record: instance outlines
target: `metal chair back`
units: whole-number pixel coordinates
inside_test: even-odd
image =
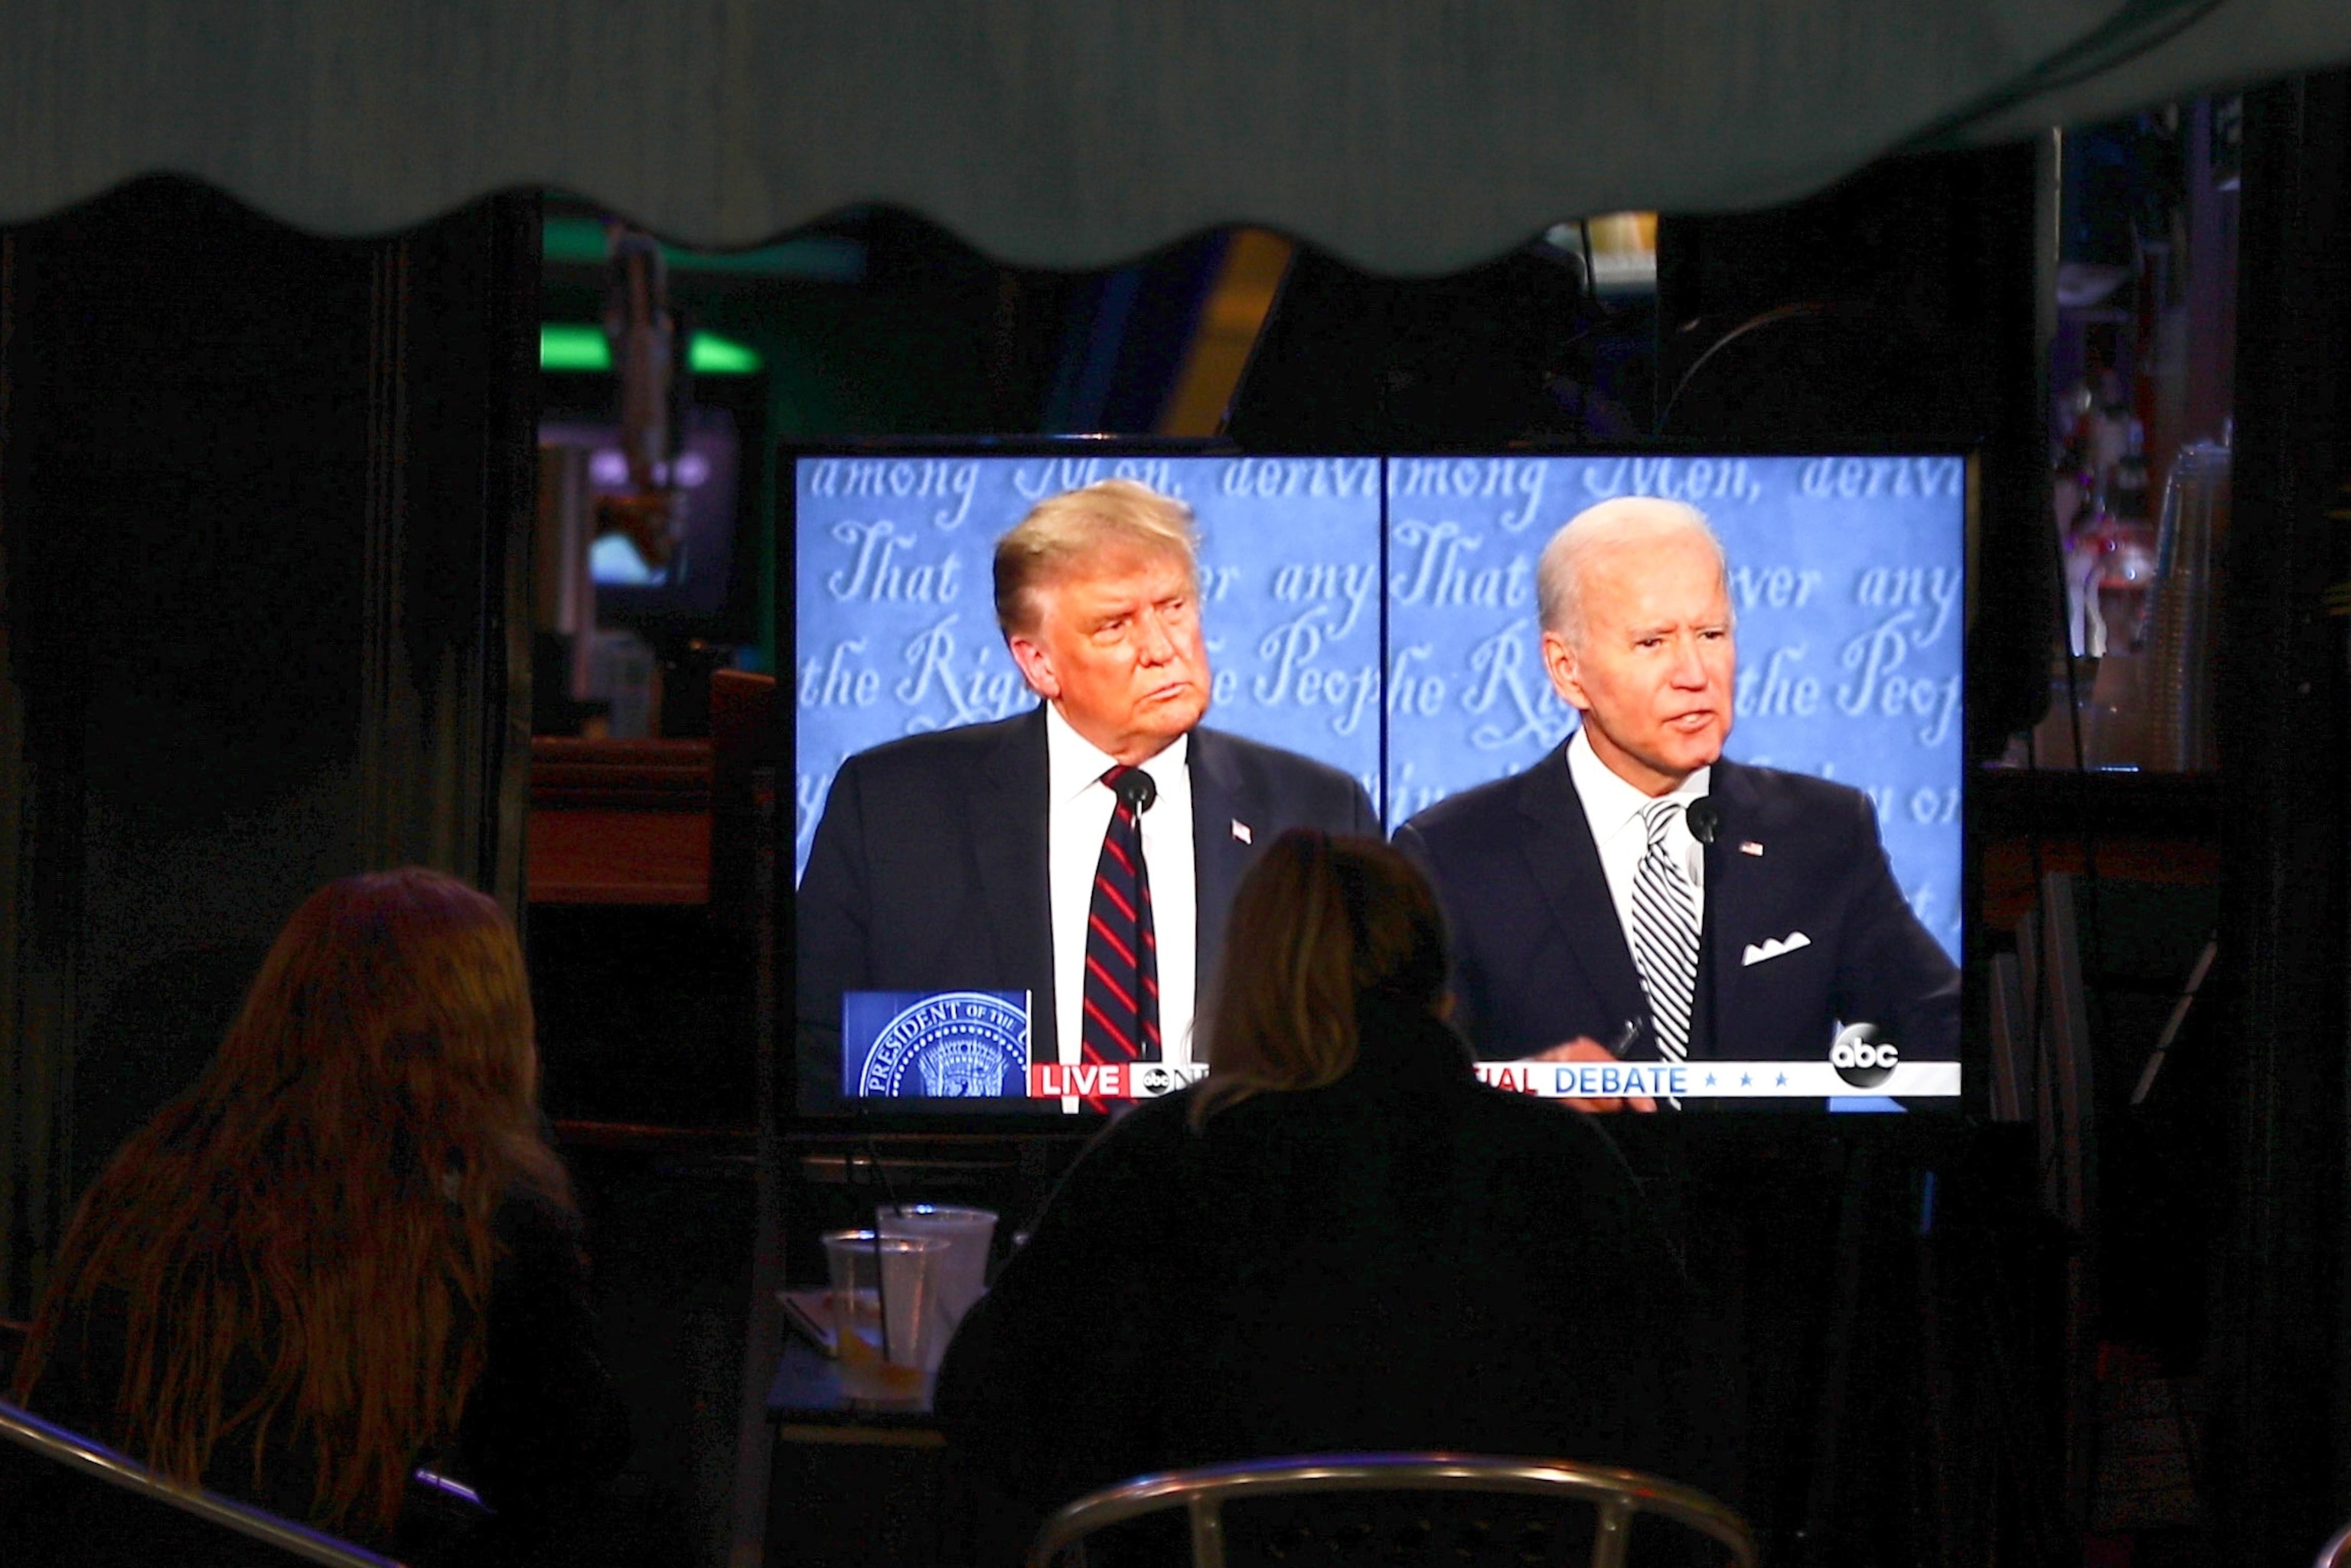
[[[395,1561],[253,1506],[169,1482],[119,1453],[12,1405],[0,1401],[1,1478],[14,1469],[18,1486],[38,1488],[37,1498],[16,1497],[7,1510],[20,1528],[32,1522],[42,1510],[70,1508],[77,1485],[86,1492],[92,1481],[131,1496],[83,1511],[102,1520],[107,1560],[118,1563],[204,1561],[214,1564],[305,1562],[330,1568],[402,1568]],[[131,1497],[145,1500],[146,1510],[130,1501]]]
[[[1086,1537],[1126,1521],[1181,1509],[1187,1514],[1193,1568],[1226,1568],[1228,1546],[1224,1510],[1227,1503],[1248,1499],[1338,1493],[1447,1493],[1542,1499],[1593,1505],[1597,1512],[1589,1568],[1623,1568],[1635,1516],[1646,1513],[1669,1520],[1718,1543],[1739,1568],[1754,1568],[1757,1552],[1751,1531],[1740,1515],[1701,1491],[1637,1471],[1560,1460],[1435,1453],[1311,1456],[1241,1462],[1143,1477],[1093,1493],[1065,1507],[1048,1521],[1029,1552],[1029,1568],[1049,1568],[1061,1554],[1074,1548],[1081,1563]]]

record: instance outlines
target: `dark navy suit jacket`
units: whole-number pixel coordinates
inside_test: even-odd
[[[1958,969],[1916,918],[1894,880],[1866,796],[1816,778],[1721,761],[1714,765],[1708,789],[1721,824],[1705,856],[1705,921],[1689,1052],[1694,1060],[1825,1060],[1838,1023],[1873,1022],[1910,1060],[1955,1060],[1959,1043]],[[1562,747],[1532,768],[1441,800],[1400,828],[1395,844],[1433,877],[1448,922],[1454,958],[1455,1021],[1484,1059],[1516,1059],[1582,1036],[1613,1047],[1631,1022],[1646,1019],[1646,1001]],[[1646,1031],[1627,1057],[1656,1057]]]
[[[1048,849],[1049,768],[1043,706],[1010,719],[906,737],[849,758],[834,779],[797,898],[796,1030],[802,1113],[840,1108],[841,998],[845,990],[982,989],[1030,992],[1032,1060],[1058,1061]],[[1197,915],[1197,982],[1206,997],[1237,883],[1255,855],[1282,830],[1295,825],[1378,838],[1381,822],[1362,786],[1335,768],[1231,735],[1199,727],[1188,746]]]

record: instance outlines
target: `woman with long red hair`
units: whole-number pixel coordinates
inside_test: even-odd
[[[527,1519],[607,1478],[627,1451],[627,1422],[594,1352],[578,1222],[563,1166],[540,1134],[530,994],[514,927],[495,903],[444,874],[415,869],[348,878],[319,890],[298,909],[273,946],[240,1012],[203,1077],[124,1144],[78,1204],[13,1386],[17,1400],[186,1484],[199,1484],[363,1540],[390,1540],[420,1458],[445,1459],[502,1512]]]

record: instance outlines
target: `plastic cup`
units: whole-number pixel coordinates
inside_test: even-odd
[[[945,1343],[937,1299],[939,1268],[949,1244],[933,1237],[884,1237],[872,1230],[845,1230],[823,1235],[830,1277],[829,1299],[842,1390],[850,1398],[901,1400],[920,1396],[927,1372],[935,1370]]]
[[[877,1207],[875,1227],[885,1237],[933,1238],[946,1243],[948,1250],[936,1271],[935,1299],[943,1327],[929,1370],[935,1370],[947,1338],[985,1290],[987,1263],[998,1215],[982,1208],[923,1204]]]

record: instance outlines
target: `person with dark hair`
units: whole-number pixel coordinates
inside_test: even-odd
[[[1445,1024],[1447,957],[1437,897],[1416,869],[1386,844],[1293,829],[1272,844],[1240,884],[1207,1024],[1210,1074],[1184,1092],[1144,1103],[1106,1130],[1066,1176],[1022,1247],[950,1343],[935,1395],[951,1448],[983,1501],[985,1558],[1010,1556],[1051,1509],[1107,1483],[1153,1469],[1275,1455],[1362,1449],[1432,1449],[1546,1456],[1642,1468],[1703,1486],[1713,1471],[1698,1437],[1705,1389],[1684,1279],[1610,1139],[1583,1113],[1479,1084],[1465,1044]]]
[[[450,877],[415,868],[338,881],[306,900],[279,936],[217,1053],[199,1080],[123,1144],[78,1205],[11,1391],[20,1403],[185,1485],[200,1485],[369,1543],[393,1541],[418,1461],[445,1457],[517,1536],[590,1494],[627,1456],[629,1422],[595,1353],[577,1214],[561,1162],[540,1133],[532,1005],[515,927],[494,902]]]

